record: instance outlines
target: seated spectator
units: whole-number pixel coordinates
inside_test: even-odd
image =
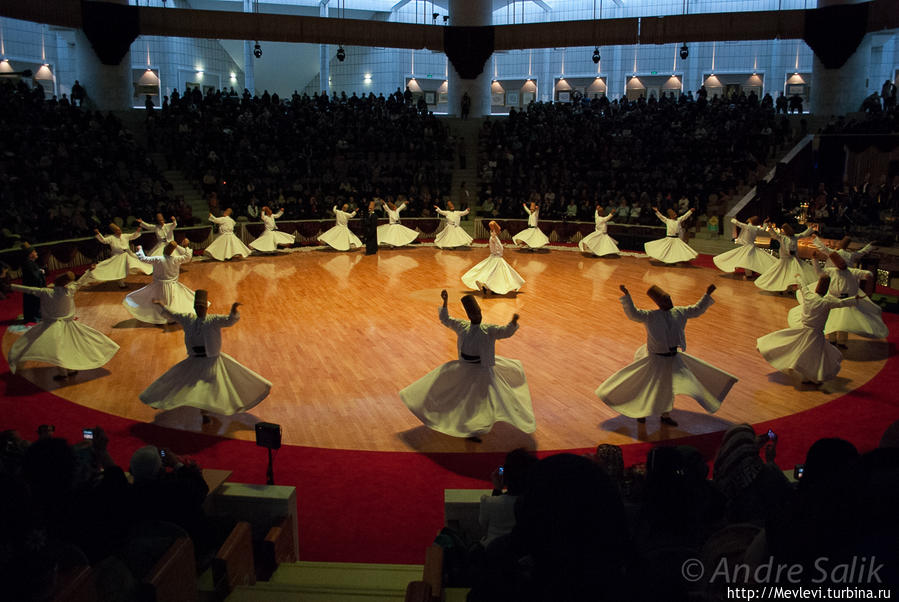
[[[514,508],[517,497],[522,493],[526,484],[527,472],[533,464],[537,462],[535,455],[522,448],[507,453],[504,465],[493,472],[491,479],[493,486],[492,496],[482,496],[479,511],[479,523],[487,531],[480,543],[485,547],[498,537],[510,534],[515,524],[515,517]]]
[[[168,450],[149,445],[135,450],[130,463],[130,470],[134,480],[131,513],[133,520],[159,520],[174,523],[189,533],[199,557],[214,546],[215,540],[211,527],[203,509],[203,503],[208,492],[208,487],[197,464],[190,460],[186,461]]]

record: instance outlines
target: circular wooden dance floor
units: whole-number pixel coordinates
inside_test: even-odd
[[[76,297],[79,319],[112,337],[122,348],[105,368],[82,373],[63,385],[52,380],[55,368],[26,364],[19,373],[40,387],[81,405],[139,421],[250,440],[258,420],[281,424],[285,444],[333,448],[392,451],[504,451],[519,445],[548,450],[585,448],[603,442],[620,444],[640,440],[655,440],[722,430],[732,423],[766,421],[820,405],[865,383],[882,368],[890,350],[886,342],[851,338],[839,377],[818,389],[802,385],[773,370],[755,350],[756,337],[786,327],[787,311],[796,304],[793,298],[761,292],[753,284],[704,266],[670,267],[652,263],[646,257],[597,258],[562,249],[534,253],[507,249],[506,258],[527,281],[519,295],[482,299],[485,322],[504,323],[519,312],[521,327],[513,338],[497,342],[497,354],[522,360],[530,387],[538,431],[529,436],[501,423],[479,444],[442,435],[424,427],[405,407],[396,392],[438,365],[456,357],[455,335],[437,321],[441,288],[450,291],[450,315],[465,317],[459,299],[466,291],[459,276],[486,255],[486,248],[446,251],[426,246],[382,251],[376,256],[316,249],[228,262],[198,261],[186,265],[180,280],[191,289],[208,288],[213,312],[225,314],[233,301],[243,302],[240,323],[224,332],[224,351],[273,382],[272,394],[249,414],[216,418],[203,426],[198,411],[185,407],[164,414],[141,404],[137,394],[185,354],[180,328],[145,325],[132,319],[122,304],[124,295],[150,281],[144,276],[130,276],[127,291],[105,282],[83,289]],[[740,378],[717,414],[709,415],[689,398],[678,398],[673,415],[681,423],[677,428],[662,427],[651,417],[645,427],[610,410],[593,393],[605,378],[628,363],[645,339],[643,326],[626,319],[620,306],[618,284],[627,285],[639,307],[652,307],[644,291],[654,283],[668,290],[676,304],[694,304],[710,282],[716,284],[715,303],[703,316],[689,322],[686,333],[688,352]],[[4,354],[18,335],[7,332],[3,339]]]

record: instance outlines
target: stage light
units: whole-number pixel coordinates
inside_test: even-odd
[[[685,42],[681,47],[679,53],[680,57],[682,60],[686,60],[688,58],[689,54],[689,50]]]
[[[600,62],[601,58],[600,53],[597,46],[594,51],[592,56],[592,60],[594,64],[598,64]]]
[[[342,45],[337,48],[336,57],[339,62],[343,62],[344,61],[346,57],[346,53]]]
[[[256,43],[253,52],[254,56],[258,59],[262,57],[263,52],[262,51],[261,46],[257,41]]]

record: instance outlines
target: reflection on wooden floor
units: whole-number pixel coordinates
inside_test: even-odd
[[[241,322],[224,332],[224,351],[273,382],[272,394],[249,415],[218,418],[203,426],[197,411],[187,408],[161,414],[138,401],[138,392],[185,355],[180,328],[144,325],[132,319],[121,303],[124,295],[149,281],[145,276],[131,276],[128,290],[106,287],[85,288],[76,298],[79,319],[111,336],[122,348],[103,370],[82,373],[63,386],[52,380],[54,370],[35,365],[22,367],[21,375],[64,398],[89,407],[140,421],[252,440],[255,420],[281,423],[286,444],[367,450],[472,451],[506,450],[521,445],[543,449],[568,449],[719,431],[731,423],[764,421],[817,406],[867,381],[881,369],[889,352],[887,342],[852,339],[839,378],[818,389],[801,385],[774,371],[757,353],[754,340],[761,335],[784,327],[794,299],[762,293],[752,284],[707,268],[655,266],[644,258],[601,259],[561,250],[538,254],[508,250],[505,257],[527,281],[519,295],[482,300],[485,322],[506,323],[516,311],[522,316],[518,334],[497,344],[497,354],[522,360],[531,390],[539,430],[529,436],[501,424],[479,444],[448,437],[423,427],[401,403],[397,391],[455,355],[455,336],[437,320],[441,288],[449,289],[451,315],[464,316],[459,299],[466,291],[458,277],[486,255],[486,249],[448,251],[414,246],[365,257],[362,252],[338,253],[315,250],[222,263],[199,261],[188,265],[180,280],[193,289],[208,288],[213,312],[225,313],[233,301],[243,302]],[[629,362],[645,338],[642,325],[626,320],[620,307],[618,285],[627,285],[639,307],[651,307],[644,291],[653,283],[666,288],[677,304],[693,304],[711,281],[719,287],[710,311],[687,325],[688,352],[740,377],[718,414],[708,415],[690,399],[678,399],[674,415],[681,426],[661,429],[656,419],[642,426],[609,410],[592,392],[609,375]],[[17,335],[7,333],[2,341],[5,354]]]

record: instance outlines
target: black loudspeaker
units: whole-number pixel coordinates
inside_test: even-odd
[[[277,424],[264,422],[260,422],[255,425],[256,442],[257,446],[263,447],[269,449],[279,449],[281,446],[281,426]]]

